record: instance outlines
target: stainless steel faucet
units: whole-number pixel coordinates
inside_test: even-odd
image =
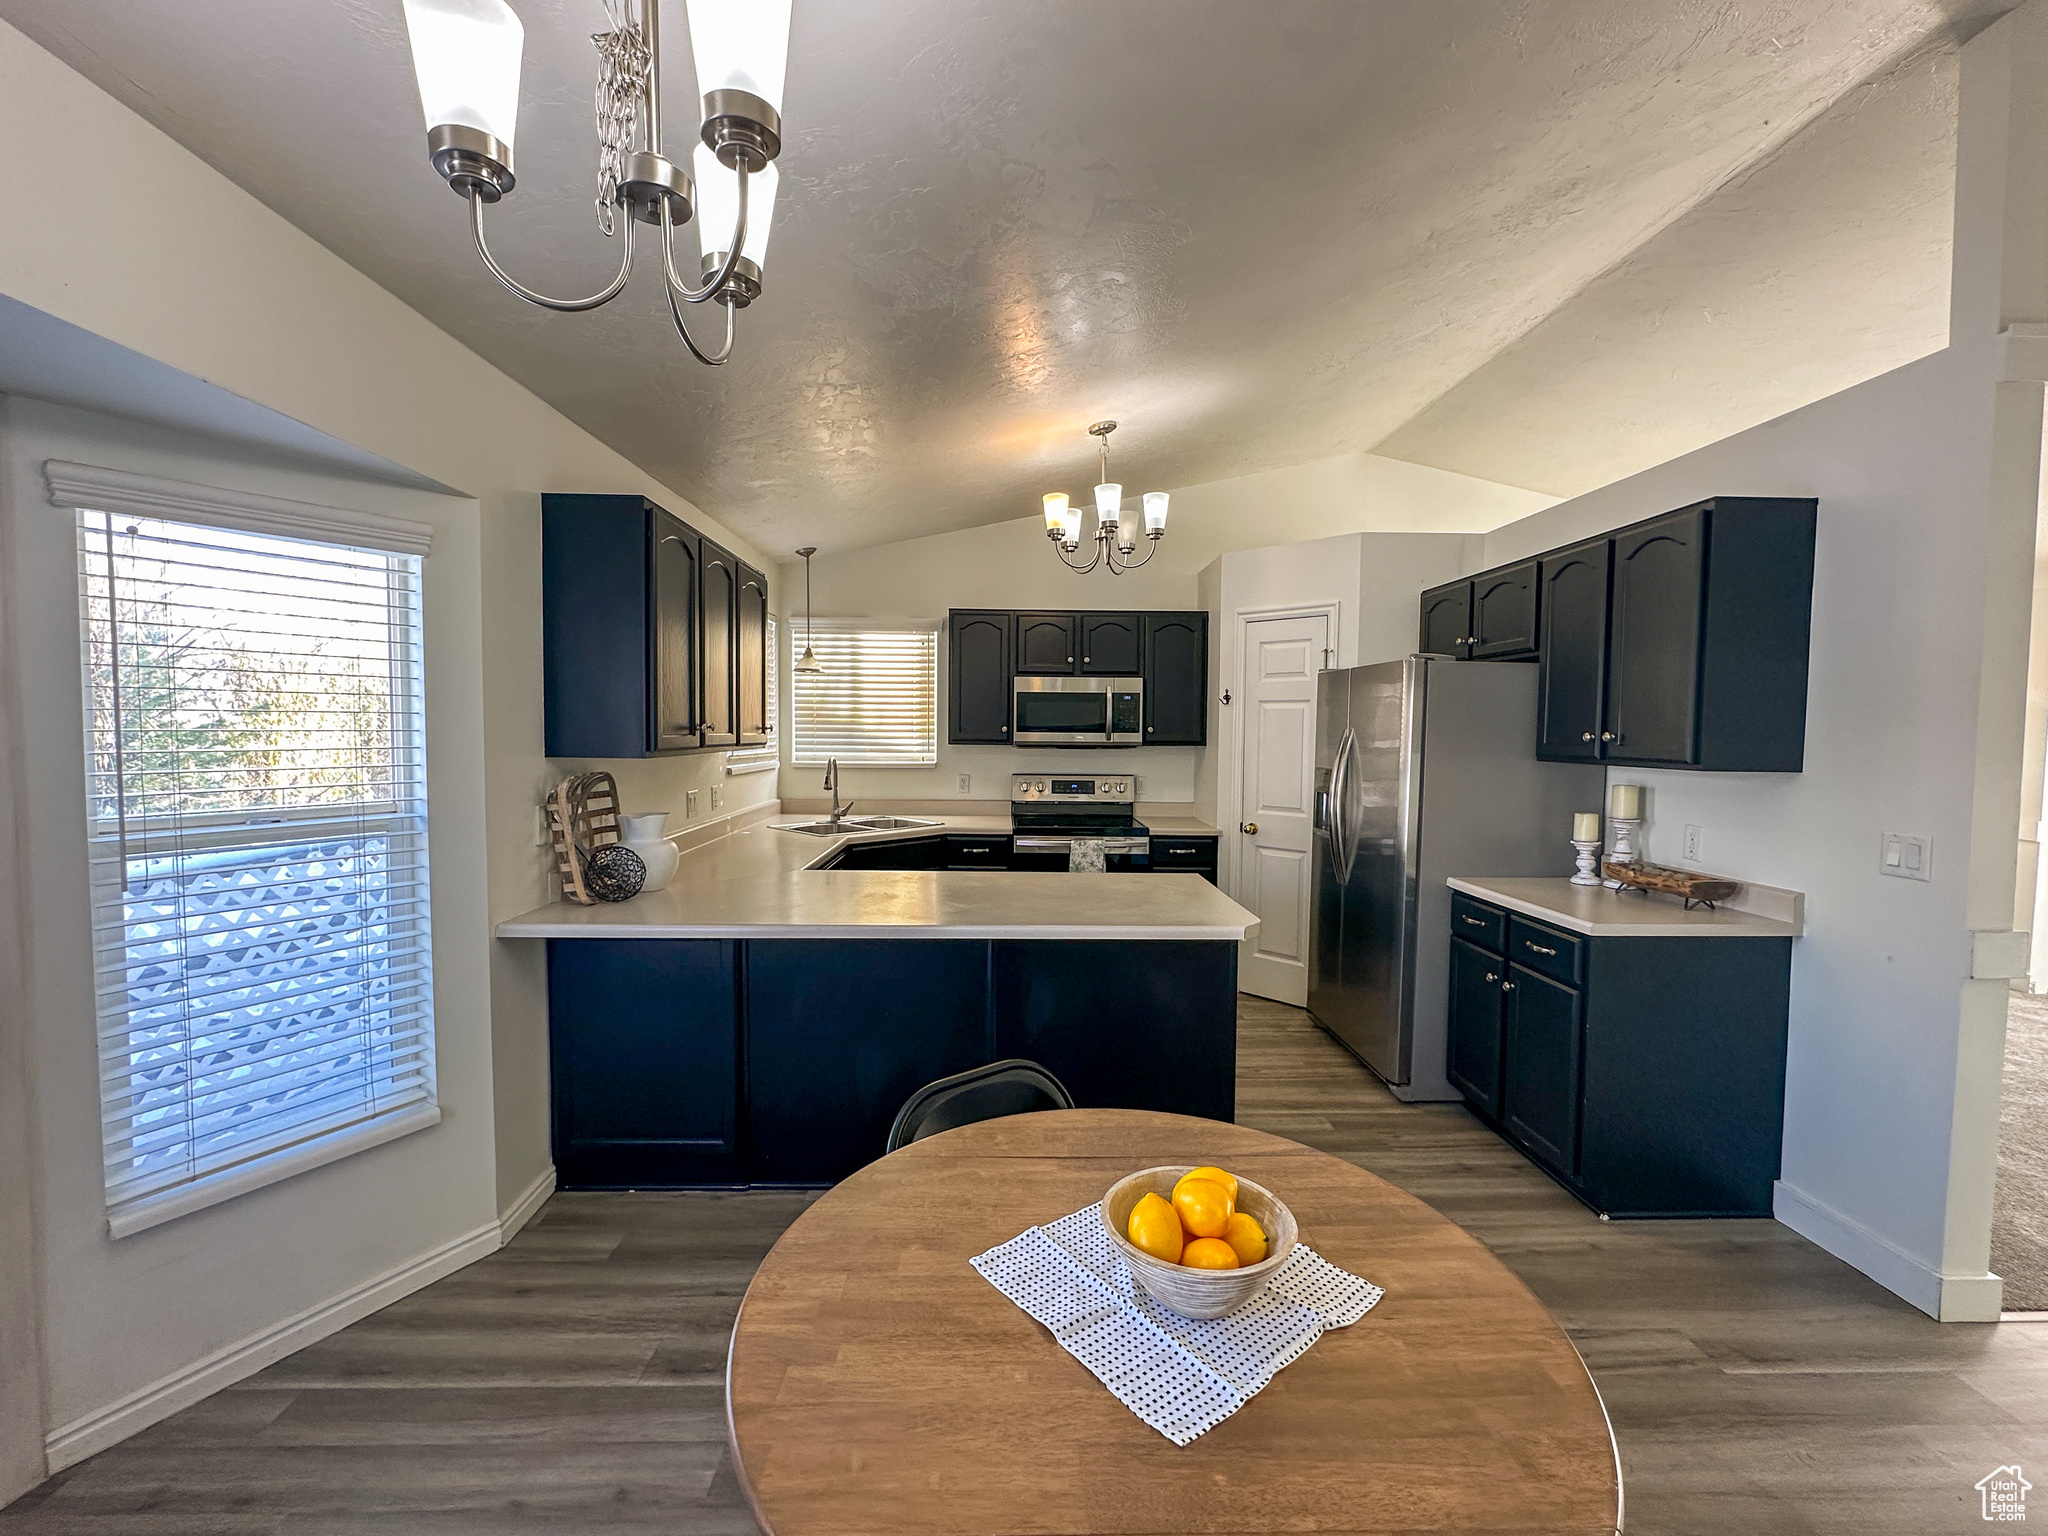
[[[836,758],[829,758],[822,787],[830,792],[832,797],[831,808],[828,818],[829,823],[836,827],[853,807],[854,802],[849,801],[842,805],[838,799],[839,785],[839,772]]]

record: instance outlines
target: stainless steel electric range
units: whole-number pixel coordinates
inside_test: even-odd
[[[1035,772],[1013,774],[1011,788],[1013,870],[1067,870],[1072,844],[1079,838],[1102,839],[1107,869],[1114,871],[1149,870],[1150,830],[1135,818],[1136,778],[1128,774],[1081,775]]]

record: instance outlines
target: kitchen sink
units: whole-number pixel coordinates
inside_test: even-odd
[[[842,823],[847,827],[871,831],[932,827],[944,824],[938,819],[889,816],[845,817]]]
[[[844,825],[836,825],[828,821],[779,824],[773,825],[770,830],[801,833],[818,836],[836,835],[846,829]]]

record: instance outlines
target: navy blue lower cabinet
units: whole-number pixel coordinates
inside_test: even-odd
[[[558,1183],[571,1188],[622,1188],[741,1183],[738,1126],[739,1030],[733,943],[715,940],[548,940],[553,1142]]]
[[[745,945],[747,1154],[754,1183],[834,1183],[881,1155],[894,1115],[916,1087],[991,1060],[988,1022],[989,945],[983,941],[752,940]]]
[[[1770,1214],[1781,1151],[1791,939],[1761,937],[1595,937],[1572,933],[1459,895],[1453,915],[1464,920],[1451,946],[1449,1075],[1476,1114],[1593,1208],[1614,1216],[1762,1216]]]
[[[995,1058],[1024,1057],[1046,1066],[1068,1088],[1078,1106],[1155,1110],[1227,1121],[1234,1120],[1237,945],[1229,943],[1000,941],[993,945],[992,988]]]

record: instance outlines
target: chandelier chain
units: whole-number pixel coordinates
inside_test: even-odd
[[[627,0],[604,0],[612,30],[592,35],[600,59],[594,102],[599,148],[596,207],[597,224],[606,236],[614,234],[617,190],[647,87],[653,60],[640,25],[632,17]]]

